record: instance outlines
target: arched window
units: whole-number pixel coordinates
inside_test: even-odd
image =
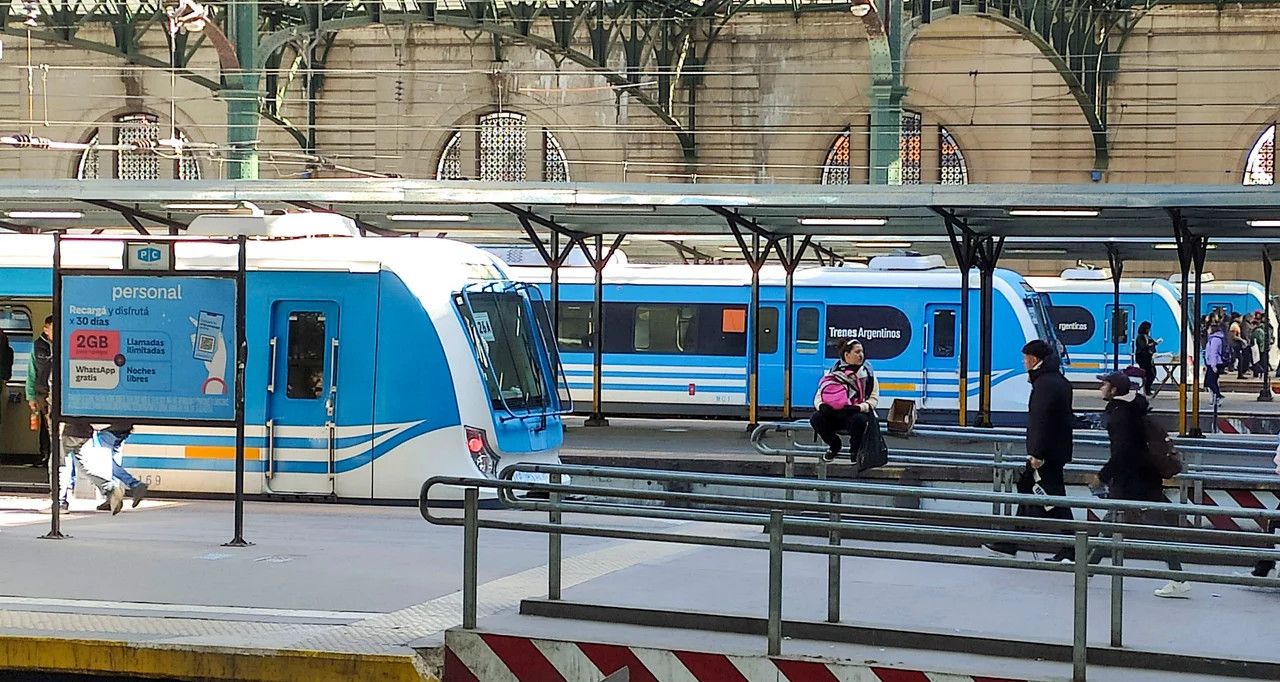
[[[836,139],[831,146],[827,155],[822,172],[822,185],[845,185],[850,184],[850,131],[847,127]]]
[[[939,152],[940,184],[947,185],[961,185],[968,184],[968,176],[967,165],[962,151],[954,138],[946,128],[939,126]]]
[[[1247,158],[1243,179],[1243,184],[1247,186],[1258,185],[1275,185],[1275,151],[1276,123],[1264,129],[1251,149]]]
[[[921,113],[903,109],[900,133],[900,184],[920,184],[922,180],[923,127]],[[938,139],[940,184],[968,184],[968,172],[963,153],[951,133],[944,127],[940,126]],[[850,130],[846,129],[832,143],[823,166],[821,184],[850,184]]]
[[[528,180],[528,147],[527,116],[514,112],[492,112],[478,118],[476,155],[478,179],[488,181],[522,182]],[[562,146],[549,130],[542,128],[542,180],[549,182],[570,182],[569,168]],[[455,131],[446,142],[438,163],[436,177],[440,180],[463,179],[462,154],[463,142],[462,131]]]
[[[108,151],[94,148],[83,152],[77,166],[77,179],[105,179],[148,180],[167,179],[198,180],[202,178],[198,160],[188,153],[172,159],[150,150],[126,151]],[[154,142],[162,138],[158,117],[145,113],[134,113],[116,117],[109,129],[98,128],[91,135],[87,144],[96,144],[105,137],[108,141],[103,144],[128,144],[141,141]],[[177,132],[178,139],[188,139],[181,132]],[[165,131],[164,137],[168,137],[169,132]]]
[[[921,184],[922,119],[920,113],[903,109],[900,130],[900,151],[901,185],[916,185]]]

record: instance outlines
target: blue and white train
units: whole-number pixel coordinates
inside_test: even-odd
[[[609,266],[605,271],[603,335],[603,409],[613,413],[715,416],[746,416],[748,395],[747,337],[750,270],[738,265]],[[802,410],[810,404],[819,378],[835,359],[838,340],[850,336],[861,338],[886,398],[913,399],[922,410],[958,410],[960,271],[946,268],[941,257],[890,256],[873,259],[868,268],[804,268],[796,271],[791,325],[792,403]],[[1015,272],[997,269],[994,279],[992,386],[993,411],[1025,412],[1029,390],[1020,350],[1029,339],[1054,339],[1045,300]],[[577,407],[590,406],[593,388],[593,271],[588,268],[561,268],[559,347]],[[780,267],[766,267],[761,275],[759,404],[767,414],[782,408],[786,344],[779,334],[784,298],[784,274]],[[968,388],[970,409],[978,409],[979,275],[971,274]],[[515,277],[539,284],[550,299],[547,268],[511,268]]]
[[[563,436],[558,360],[533,287],[511,280],[502,262],[472,246],[447,240],[361,238],[349,219],[327,214],[291,214],[278,216],[201,216],[191,225],[192,234],[286,236],[290,239],[251,239],[248,246],[246,331],[248,346],[245,392],[247,435],[246,493],[279,496],[301,495],[356,500],[416,500],[427,477],[491,475],[514,462],[556,463]],[[229,430],[140,426],[124,447],[124,465],[158,491],[222,493],[233,491],[233,437]],[[51,238],[39,236],[0,236],[0,307],[12,313],[48,302],[51,290]],[[120,243],[63,242],[67,265],[120,264]],[[227,265],[227,255],[210,244],[179,243],[176,248],[177,267]],[[25,378],[26,356],[20,354],[16,363]]]
[[[1114,366],[1113,324],[1119,343],[1119,367],[1124,368],[1134,364],[1134,349],[1138,326],[1146,320],[1152,323],[1152,337],[1161,341],[1158,351],[1176,358],[1180,348],[1181,315],[1178,291],[1168,280],[1121,278],[1119,311],[1116,315],[1113,280],[1107,270],[1068,269],[1058,277],[1028,277],[1027,281],[1039,292],[1048,296],[1051,303],[1050,314],[1058,338],[1067,349],[1069,359],[1065,366],[1065,375],[1074,382],[1095,382],[1098,374]]]

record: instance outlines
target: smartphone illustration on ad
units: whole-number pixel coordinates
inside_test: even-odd
[[[222,332],[224,316],[220,314],[201,311],[198,319],[193,351],[194,359],[207,362],[213,359],[217,346],[217,342]]]

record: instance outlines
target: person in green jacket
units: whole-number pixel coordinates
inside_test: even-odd
[[[26,397],[30,410],[41,416],[41,431],[49,429],[50,419],[50,396],[52,388],[52,372],[53,350],[51,338],[53,331],[53,315],[46,317],[41,335],[34,340],[28,366],[25,388]],[[34,466],[47,466],[47,460]]]

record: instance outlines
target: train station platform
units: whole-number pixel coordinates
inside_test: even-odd
[[[843,624],[833,634],[805,625],[824,616],[825,561],[820,557],[788,556],[784,568],[784,617],[798,629],[776,661],[764,656],[763,617],[765,612],[767,553],[649,542],[564,537],[564,602],[547,603],[546,537],[485,529],[480,536],[478,629],[460,632],[462,532],[426,524],[413,508],[252,502],[246,506],[246,548],[222,547],[231,534],[231,503],[210,501],[156,501],[113,517],[89,510],[91,501],[78,501],[64,524],[70,540],[39,540],[49,523],[42,498],[0,497],[0,669],[89,672],[251,682],[282,680],[600,681],[610,672],[584,665],[631,658],[653,668],[650,678],[633,669],[631,680],[763,680],[1061,680],[1071,672],[1060,656],[1071,635],[1071,575],[848,558],[844,559]],[[1155,580],[1126,580],[1126,656],[1172,661],[1192,674],[1090,666],[1090,679],[1104,681],[1274,679],[1280,676],[1273,624],[1280,593],[1221,586],[1195,586],[1191,599],[1167,601],[1152,596]],[[648,519],[615,519],[620,528],[758,537],[759,528]],[[1090,586],[1091,642],[1106,659],[1108,580],[1095,578]],[[505,661],[539,661],[521,652],[539,652],[550,668],[513,670]],[[741,677],[704,676],[728,660]],[[528,513],[486,509],[482,514],[528,518]],[[722,614],[715,623],[690,617],[691,612]],[[926,632],[927,643],[894,632]],[[1026,655],[995,655],[1022,646]],[[788,669],[818,676],[778,675]],[[595,674],[568,677],[570,669]]]

